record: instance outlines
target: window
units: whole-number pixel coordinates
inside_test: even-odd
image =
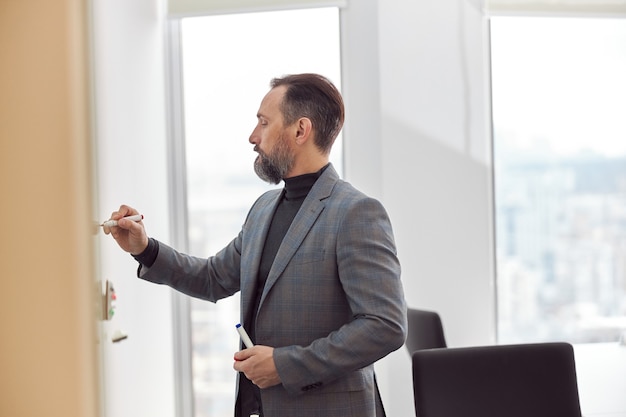
[[[498,339],[502,342],[565,340],[575,343],[617,341],[626,326],[626,117],[626,21],[618,19],[531,17],[496,17],[491,19],[497,272],[498,302]]]
[[[180,23],[186,159],[188,236],[189,253],[204,257],[214,254],[236,236],[252,203],[263,192],[269,189],[254,173],[253,162],[256,155],[247,139],[256,123],[256,114],[261,100],[268,90],[271,78],[289,73],[314,72],[325,74],[340,88],[339,12],[337,8],[310,9],[183,18]],[[232,354],[240,345],[235,325],[239,320],[239,297],[235,296],[213,304],[199,300],[191,300],[191,324],[194,407],[196,417],[232,416],[234,403],[236,374],[232,369]],[[338,172],[342,172],[342,140],[339,136],[331,154],[331,160]]]

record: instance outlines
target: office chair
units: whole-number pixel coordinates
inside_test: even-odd
[[[414,397],[416,417],[581,417],[573,347],[566,343],[539,343],[535,344],[502,345],[424,350],[414,352],[412,356]]]
[[[447,346],[446,343],[442,322],[438,313],[431,311],[409,308],[407,313],[408,325],[408,333],[405,345],[410,355],[417,350],[437,348],[443,348]]]

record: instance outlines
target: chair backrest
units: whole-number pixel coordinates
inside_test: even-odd
[[[405,345],[410,354],[417,350],[437,348],[441,348],[446,347],[446,342],[442,322],[438,313],[431,311],[409,308],[407,312],[408,326],[408,333]]]
[[[573,347],[566,343],[537,343],[533,344],[503,345],[423,350],[414,352],[412,356],[414,398],[417,417],[581,417]]]

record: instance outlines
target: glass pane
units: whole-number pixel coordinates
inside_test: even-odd
[[[269,89],[270,78],[290,73],[315,72],[325,75],[340,88],[339,16],[337,8],[316,9],[186,18],[181,22],[182,42],[189,228],[189,252],[195,255],[205,257],[215,253],[233,239],[239,231],[249,208],[259,195],[271,187],[257,177],[252,167],[256,155],[248,139],[257,122],[256,115],[260,102]],[[214,304],[192,299],[191,313],[193,380],[196,417],[232,417],[234,403],[236,375],[232,368],[232,355],[239,347],[239,339],[234,326],[239,320],[239,295]],[[341,137],[339,137],[330,157],[338,172],[342,172]]]
[[[626,324],[626,21],[617,19],[598,19],[527,17],[498,17],[491,20],[492,54],[495,191],[499,342],[566,340],[573,343],[617,341]]]

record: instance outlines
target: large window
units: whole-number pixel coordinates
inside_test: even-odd
[[[617,19],[526,17],[497,17],[491,19],[496,230],[497,254],[498,328],[499,342],[566,340],[574,343],[616,341],[626,326],[626,21]]]
[[[239,14],[186,18],[181,21],[182,76],[185,115],[184,120],[186,159],[188,235],[189,253],[204,257],[214,254],[236,236],[244,222],[248,209],[260,194],[270,188],[253,173],[253,161],[256,155],[248,139],[256,123],[256,114],[261,100],[268,90],[271,78],[289,73],[314,72],[325,74],[340,88],[339,14],[337,7],[286,11]],[[231,417],[234,404],[236,374],[232,369],[232,355],[240,343],[234,326],[239,320],[239,297],[235,296],[214,304],[198,300],[191,301],[191,323],[194,406],[196,417]],[[340,136],[330,157],[338,172],[342,172],[342,140]]]

